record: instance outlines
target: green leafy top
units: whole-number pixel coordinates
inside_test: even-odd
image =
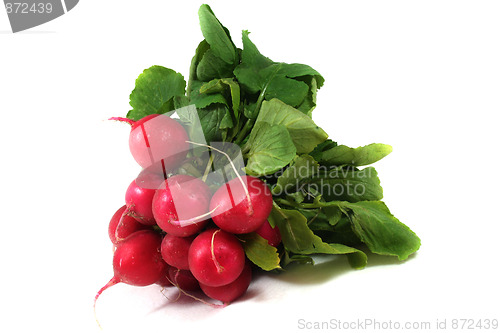
[[[138,120],[148,115],[156,113],[164,113],[170,111],[173,107],[173,98],[179,96],[184,96],[185,93],[186,83],[182,75],[170,69],[160,66],[153,66],[145,70],[137,79],[135,88],[130,95],[130,104],[133,108],[127,115],[128,119]]]
[[[219,21],[215,16],[211,9],[208,5],[202,5],[199,10],[199,16],[201,29],[206,41],[210,46],[210,50],[213,52],[214,56],[229,64],[235,64],[238,60],[237,50],[232,41],[228,31]]]
[[[405,259],[420,248],[420,238],[393,215],[382,201],[383,193],[377,172],[373,166],[359,168],[375,163],[392,152],[392,146],[376,143],[356,148],[340,145],[328,138],[328,134],[313,121],[312,112],[316,106],[317,92],[326,81],[314,68],[304,64],[276,62],[264,56],[250,39],[248,30],[242,32],[242,50],[236,47],[227,28],[218,20],[208,5],[202,5],[199,10],[200,27],[204,38],[199,44],[192,59],[187,85],[182,75],[168,68],[156,66],[147,69],[137,78],[135,88],[130,95],[131,110],[126,116],[134,121],[150,114],[161,114],[190,105],[180,116],[180,121],[187,129],[192,141],[198,140],[195,126],[201,126],[206,143],[220,141],[239,145],[246,165],[245,172],[266,181],[273,193],[273,209],[268,219],[271,225],[279,228],[283,243],[276,248],[268,245],[266,241],[255,233],[247,234],[240,237],[248,258],[264,270],[281,269],[291,262],[310,263],[317,254],[345,254],[353,268],[363,268],[368,258],[359,245],[363,244],[373,253]],[[195,174],[203,174],[208,165],[197,165],[195,155],[189,168]]]

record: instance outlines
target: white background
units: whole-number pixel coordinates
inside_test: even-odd
[[[182,298],[175,302],[167,301],[156,286],[141,288],[118,285],[105,292],[97,304],[97,313],[104,331],[160,332],[201,329],[205,331],[302,331],[298,322],[376,320],[380,322],[430,322],[435,329],[437,320],[446,321],[450,332],[453,319],[500,319],[498,273],[499,203],[498,113],[500,109],[500,3],[491,1],[211,1],[211,7],[241,48],[240,31],[247,28],[262,53],[274,60],[310,64],[327,79],[319,93],[314,118],[337,142],[353,146],[377,142],[392,144],[394,153],[376,164],[384,188],[385,200],[393,213],[420,236],[423,244],[418,254],[400,265],[396,260],[370,256],[368,267],[359,271],[351,269],[343,256],[314,267],[299,267],[279,276],[258,276],[243,299],[223,309],[216,309]],[[163,65],[187,75],[192,54],[202,37],[196,14],[201,1],[82,1],[69,13],[49,23],[18,34],[11,34],[6,12],[0,9],[0,66],[1,164],[0,301],[3,307],[0,331],[51,332],[98,331],[92,308],[94,294],[112,276],[111,251],[106,225],[114,211],[124,203],[124,192],[139,170],[128,151],[128,125],[106,121],[110,116],[124,116],[129,109],[128,98],[137,76],[150,65]],[[175,292],[166,291],[166,295],[175,299]]]

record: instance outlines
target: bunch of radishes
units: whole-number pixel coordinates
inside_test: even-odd
[[[137,286],[156,284],[163,286],[176,286],[187,295],[200,289],[209,297],[227,304],[244,294],[251,281],[252,265],[246,257],[239,235],[255,231],[274,247],[281,242],[279,230],[270,226],[267,220],[273,205],[272,195],[266,184],[258,178],[242,175],[229,180],[217,189],[212,190],[201,178],[186,174],[176,174],[177,168],[189,158],[192,143],[185,129],[177,120],[165,115],[154,114],[135,121],[124,118],[111,118],[129,123],[132,127],[129,139],[130,151],[143,170],[137,178],[132,181],[125,194],[125,205],[117,210],[110,221],[108,232],[115,249],[113,257],[114,277],[96,294],[95,301],[105,289],[119,282]]]

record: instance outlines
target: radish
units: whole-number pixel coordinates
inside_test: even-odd
[[[191,272],[199,282],[209,286],[220,286],[228,284],[234,281],[241,273],[245,264],[245,254],[242,246],[237,238],[233,235],[220,229],[211,229],[203,232],[196,237],[189,248],[188,257],[189,267]]]
[[[248,176],[244,176],[233,179],[222,186],[216,191],[211,200],[209,209],[212,213],[212,218],[215,224],[220,228],[230,233],[239,234],[252,232],[258,229],[267,220],[272,208],[272,195],[266,184],[258,178]]]
[[[260,228],[256,230],[256,233],[268,241],[268,244],[275,247],[279,245],[281,242],[281,237],[280,232],[278,226],[272,227],[271,226],[268,221],[265,221]]]
[[[168,275],[169,269],[172,267],[167,265],[167,267],[165,271],[162,275],[160,279],[155,283],[163,287],[168,287],[173,286],[170,279]]]
[[[133,216],[136,220],[146,225],[156,225],[152,210],[152,201],[157,188],[163,183],[163,177],[153,173],[149,174],[143,175],[139,182],[136,178],[132,181],[127,189],[125,196],[125,200],[129,211],[129,215]],[[140,186],[145,183],[145,187]],[[156,187],[152,185],[156,183]]]
[[[184,270],[173,267],[170,266],[168,270],[168,277],[172,284],[176,286],[183,291],[195,291],[201,289],[198,281],[189,270]]]
[[[113,265],[114,275],[106,285],[101,288],[95,296],[94,307],[97,300],[103,291],[116,284],[122,282],[130,285],[139,286],[146,286],[158,282],[166,270],[167,264],[162,260],[160,251],[161,241],[161,236],[155,232],[150,230],[142,230],[134,233],[118,244],[113,256]]]
[[[200,283],[201,290],[209,297],[221,301],[226,304],[231,302],[244,294],[248,288],[250,284],[252,277],[252,273],[251,266],[249,262],[247,262],[242,272],[236,280],[226,285],[221,286],[217,287],[209,286]]]
[[[119,243],[134,232],[149,228],[132,217],[128,215],[126,210],[127,208],[125,204],[115,212],[110,221],[108,228],[108,234],[111,241],[115,245]]]
[[[186,175],[176,175],[167,179],[163,184],[156,192],[153,198],[152,207],[153,215],[156,222],[161,229],[169,234],[180,237],[187,237],[195,234],[201,231],[208,222],[209,214],[208,209],[211,196],[211,192],[209,188],[201,179]]]
[[[117,120],[125,122],[131,125],[131,130],[129,138],[129,147],[133,157],[141,167],[145,168],[156,162],[161,162],[165,170],[173,170],[179,166],[185,158],[189,148],[187,131],[175,120],[166,115],[151,114],[137,121],[125,118],[117,117],[110,118],[110,120]]]
[[[188,270],[189,266],[187,256],[189,249],[191,244],[194,239],[194,236],[188,237],[178,237],[171,234],[166,234],[163,239],[161,246],[161,252],[163,260],[168,264],[179,269]]]
[[[152,165],[146,168],[142,169],[135,179],[138,185],[143,188],[152,189],[158,189],[162,184],[164,180],[168,178],[168,174],[167,170],[163,170],[161,162],[157,162]]]

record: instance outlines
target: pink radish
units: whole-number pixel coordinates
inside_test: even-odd
[[[201,290],[209,297],[221,301],[226,304],[231,302],[240,297],[245,293],[249,286],[252,278],[252,272],[250,263],[247,262],[242,272],[236,280],[226,285],[216,287],[208,286],[200,283]]]
[[[168,275],[169,269],[172,267],[167,265],[167,268],[160,279],[155,283],[163,287],[168,287],[173,286],[170,279]]]
[[[266,184],[258,178],[247,176],[243,176],[232,180],[223,185],[216,191],[211,200],[209,209],[212,213],[212,218],[215,224],[220,228],[230,233],[239,234],[252,232],[258,229],[267,220],[272,208],[272,195]]]
[[[129,147],[133,157],[141,167],[145,168],[157,162],[161,162],[165,170],[172,170],[178,167],[185,158],[189,148],[187,131],[177,121],[165,115],[151,114],[137,121],[134,121],[126,118],[116,117],[110,118],[110,120],[117,120],[125,122],[131,125],[131,130],[129,138]]]
[[[152,201],[157,188],[163,183],[163,177],[159,175],[151,173],[142,176],[141,181],[134,179],[130,184],[125,195],[125,200],[128,207],[129,215],[133,216],[138,221],[146,225],[156,225],[152,210]],[[145,187],[140,186],[144,183]],[[151,185],[156,184],[156,187]]]
[[[108,228],[108,234],[110,239],[112,243],[116,245],[122,241],[127,237],[133,233],[137,231],[149,228],[132,217],[128,215],[126,210],[127,208],[125,204],[115,212],[110,221]]]
[[[171,234],[166,234],[163,239],[161,246],[161,251],[162,257],[165,262],[171,266],[184,270],[188,270],[189,268],[188,260],[187,255],[191,244],[194,239],[194,236],[188,237],[178,237]]]
[[[160,251],[161,241],[161,236],[153,231],[147,230],[143,230],[134,233],[118,244],[113,256],[113,265],[114,275],[106,285],[101,288],[95,296],[94,307],[97,300],[103,291],[116,284],[122,282],[130,285],[139,286],[144,286],[156,283],[166,271],[167,265],[162,259]]]
[[[152,207],[154,218],[159,227],[168,234],[180,237],[185,237],[193,235],[201,231],[208,221],[209,217],[208,207],[210,202],[211,192],[208,186],[201,179],[188,175],[176,175],[167,179],[162,186],[156,192],[153,198]]]
[[[239,241],[235,236],[220,229],[211,229],[203,232],[196,237],[192,243],[189,250],[188,255],[189,268],[192,273],[199,282],[209,286],[220,286],[228,284],[234,281],[241,273],[245,264],[245,254],[242,246]]]

